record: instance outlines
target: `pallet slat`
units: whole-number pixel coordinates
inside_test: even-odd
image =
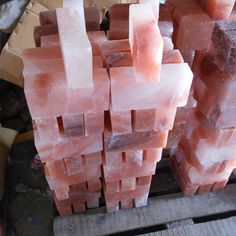
[[[112,234],[131,230],[159,225],[175,221],[187,219],[212,215],[226,212],[236,210],[236,184],[230,184],[222,191],[216,192],[201,196],[187,197],[183,197],[179,194],[173,194],[165,196],[150,198],[148,206],[146,207],[128,210],[122,210],[117,213],[111,214],[105,214],[105,208],[100,208],[80,214],[67,217],[57,217],[54,221],[54,232],[55,236],[70,236],[79,235],[83,236]]]

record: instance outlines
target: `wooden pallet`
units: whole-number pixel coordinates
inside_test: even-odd
[[[224,190],[200,196],[188,197],[183,197],[177,185],[168,165],[168,159],[164,158],[158,166],[156,175],[153,177],[153,181],[150,193],[149,203],[147,207],[125,210],[120,210],[119,212],[111,214],[106,214],[103,201],[101,207],[96,209],[90,210],[86,212],[66,217],[57,217],[54,221],[54,232],[55,236],[70,236],[119,235],[123,236],[138,235],[152,235],[170,236],[175,235],[188,236],[196,235],[200,236],[204,235],[211,236],[225,235],[236,236],[236,180],[234,176]]]

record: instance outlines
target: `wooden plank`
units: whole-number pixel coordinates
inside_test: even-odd
[[[33,131],[32,130],[21,134],[18,134],[14,142],[15,144],[18,143],[24,142],[29,140],[33,139],[34,135]]]
[[[140,228],[149,227],[175,221],[211,215],[236,210],[236,185],[233,184],[228,186],[222,191],[207,194],[202,196],[187,197],[183,197],[179,194],[175,195],[175,194],[159,197],[150,198],[149,203],[147,207],[139,208],[128,210],[122,210],[116,213],[110,214],[105,214],[105,209],[101,208],[84,213],[67,217],[57,217],[54,221],[54,232],[55,236],[72,236],[79,235],[83,236],[98,235],[104,235],[126,231]]]
[[[185,236],[200,236],[198,235],[205,236],[235,236],[236,234],[236,217],[232,217],[226,219],[214,221],[198,224],[182,226],[176,228],[170,229],[163,231],[152,233],[141,235],[144,236],[180,236],[178,235]]]

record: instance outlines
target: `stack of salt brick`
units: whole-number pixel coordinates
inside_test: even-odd
[[[234,154],[236,147],[235,101],[235,96],[234,94],[236,73],[235,66],[235,58],[234,51],[235,43],[236,23],[228,21],[216,22],[211,39],[211,46],[209,51],[197,51],[193,68],[195,77],[194,86],[194,96],[197,101],[197,106],[195,110],[195,114],[189,122],[187,127],[176,151],[171,159],[172,166],[183,192],[187,195],[201,194],[211,191],[222,189],[226,184],[233,170],[236,166],[236,160]]]
[[[92,39],[99,38],[106,40],[105,34],[101,32],[90,32],[91,43],[86,34],[83,6],[80,1],[70,1],[72,8],[60,8],[55,11],[41,13],[40,18],[41,26],[37,27],[36,41],[41,47],[25,50],[23,54],[25,85],[25,93],[34,124],[35,144],[41,159],[45,164],[45,173],[49,186],[53,190],[55,202],[61,215],[69,214],[90,208],[99,206],[99,199],[101,195],[101,173],[103,142],[104,122],[104,111],[109,109],[109,78],[106,69],[102,68],[102,61],[97,52],[98,45]],[[90,16],[86,22],[87,28],[97,29],[98,24],[96,16],[94,20]]]
[[[130,5],[129,12],[129,41],[123,39],[117,34],[115,39],[121,39],[106,42],[101,46],[104,64],[109,72],[111,84],[111,98],[110,111],[107,118],[106,127],[104,138],[104,160],[103,164],[104,184],[104,193],[108,212],[117,211],[120,203],[122,208],[132,208],[133,204],[137,207],[146,205],[152,176],[155,172],[157,162],[161,159],[162,149],[166,146],[168,131],[172,129],[177,108],[186,105],[189,92],[192,80],[192,73],[188,65],[183,60],[178,50],[173,50],[171,43],[166,43],[163,59],[162,57],[163,49],[163,44],[157,23],[157,8],[148,4],[136,4]],[[109,29],[115,32],[115,29]]]

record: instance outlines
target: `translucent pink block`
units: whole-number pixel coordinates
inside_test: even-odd
[[[69,88],[75,89],[82,88],[91,87],[93,86],[92,61],[92,48],[86,33],[84,15],[80,13],[83,10],[79,10],[70,8],[57,8],[56,10],[58,23],[59,35],[64,62],[66,78]]]
[[[177,36],[176,45],[180,50],[184,52],[194,50],[192,51],[199,50],[203,50],[208,49],[210,44],[210,40],[212,33],[214,25],[214,21],[213,21],[205,14],[202,14],[198,15],[191,15],[183,16],[181,19]]]
[[[146,3],[151,5],[153,13],[157,21],[158,21],[159,17],[159,7],[160,3],[159,0],[139,0],[139,3]]]
[[[123,160],[123,156],[121,152],[105,152],[104,155],[104,165],[106,165],[107,169],[112,170],[118,169],[122,168]]]
[[[121,191],[128,191],[135,190],[136,186],[136,178],[132,177],[128,178],[125,178],[121,180]]]
[[[48,143],[41,140],[40,139],[37,132],[35,132],[35,144],[39,154],[42,161],[43,162],[50,160],[59,160],[73,156],[78,154],[78,153],[82,155],[85,154],[89,154],[99,152],[104,149],[103,148],[102,139],[102,134],[97,134],[88,136],[70,137],[63,137],[55,143]]]
[[[128,151],[124,153],[125,159],[125,163],[126,161],[129,165],[138,166],[142,166],[143,160],[143,154],[144,156],[143,152],[144,154],[143,150],[138,150],[140,151]]]
[[[151,163],[156,163],[160,161],[162,156],[162,148],[155,148],[157,149],[144,150],[143,157],[144,161]]]
[[[64,134],[69,136],[72,135],[84,135],[85,131],[84,133],[85,128],[84,119],[83,115],[75,115],[71,116],[62,116],[63,129],[64,133],[63,131]]]
[[[143,177],[138,177],[137,180],[137,184],[140,185],[147,185],[151,183],[152,177],[153,176],[145,176]]]
[[[41,47],[44,48],[58,47],[60,46],[59,35],[48,35],[46,36],[41,36]]]
[[[110,151],[124,151],[122,152],[131,151],[135,151],[147,149],[151,149],[162,148],[166,146],[168,131],[157,132],[151,131],[149,132],[133,132],[132,134],[120,135],[114,135],[105,132],[104,140],[105,150]]]
[[[110,17],[110,24],[109,22],[110,29],[108,33],[108,38],[109,40],[113,40],[128,39],[129,31],[129,24],[128,20],[125,20],[113,19],[113,17]]]
[[[117,67],[132,66],[133,64],[133,62],[132,57],[130,52],[122,52],[118,53],[112,53],[108,55],[104,58],[104,66],[108,69],[110,69],[112,67]]]
[[[61,207],[57,206],[57,209],[60,215],[63,216],[71,215],[72,214],[72,210],[71,206],[69,206]]]
[[[112,134],[115,135],[119,135],[132,133],[131,115],[131,111],[115,112],[110,111],[111,124],[112,128]]]
[[[111,85],[112,111],[118,111],[148,109],[158,108],[167,106],[170,107],[178,107],[186,105],[192,81],[193,76],[191,70],[187,64],[166,64],[162,65],[161,76],[161,81],[154,83],[136,83],[133,67],[110,68]]]
[[[46,165],[49,173],[52,178],[59,176],[61,174],[66,174],[67,172],[66,173],[66,168],[64,163],[63,160],[59,160],[55,161],[47,162]]]
[[[67,173],[70,177],[70,175],[75,175],[75,174],[83,172],[84,168],[83,170],[83,165],[82,160],[80,155],[78,155],[76,156],[64,159],[64,161]]]
[[[40,25],[57,25],[57,21],[56,12],[55,10],[51,10],[47,11],[41,11],[39,14]]]
[[[201,2],[205,10],[209,15],[212,19],[219,20],[226,20],[229,18],[234,6],[235,2],[235,0],[202,0]]]
[[[133,59],[135,75],[136,80],[140,82],[156,82],[160,80],[160,70],[162,58],[163,48],[163,43],[158,26],[152,11],[150,4],[132,4],[130,8],[129,36],[131,51]],[[139,39],[142,38],[142,40]]]
[[[104,112],[99,112],[97,113],[92,113],[84,114],[85,132],[86,135],[88,136],[94,134],[99,134],[103,133],[104,129]]]
[[[34,121],[36,125],[37,131],[40,138],[46,142],[51,142],[52,140],[56,140],[60,138],[60,133],[58,123],[56,118],[47,118],[45,119],[38,119],[34,120]]]
[[[120,190],[120,181],[105,181],[103,184],[105,191],[110,192],[114,192],[112,193],[116,192],[119,192]]]
[[[161,4],[160,7],[159,18],[158,25],[162,36],[166,36],[167,37],[172,38],[174,28],[172,19],[173,7],[169,4]]]
[[[167,50],[173,50],[174,48],[174,46],[172,42],[171,38],[167,37],[162,37],[164,46],[164,51]]]
[[[102,186],[100,179],[96,179],[88,181],[87,182],[89,192],[95,192],[101,190]]]
[[[87,31],[99,31],[100,29],[100,18],[98,9],[95,7],[88,7],[84,9],[85,18],[86,28]]]
[[[102,165],[102,156],[101,152],[96,152],[98,153],[92,153],[84,155],[85,159],[85,163],[88,165],[94,166],[98,166]]]
[[[101,55],[101,49],[100,51],[101,44],[107,41],[107,38],[104,31],[91,31],[93,32],[88,32],[87,34],[89,39],[92,46],[93,55]]]
[[[68,186],[66,187],[60,188],[55,190],[54,192],[56,197],[57,197],[58,200],[62,200],[70,198],[69,197],[69,188]]]
[[[168,50],[163,52],[162,64],[169,64],[184,63],[184,60],[180,52],[181,51],[174,49],[176,50]]]

